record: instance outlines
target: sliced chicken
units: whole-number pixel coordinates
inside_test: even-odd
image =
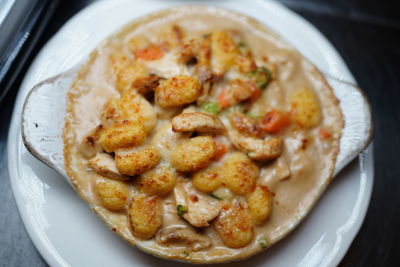
[[[262,131],[258,124],[254,119],[239,112],[235,112],[229,116],[229,121],[233,128],[234,128],[241,133],[248,136],[259,137],[263,136],[262,135]]]
[[[289,166],[284,156],[281,156],[270,164],[264,168],[262,169],[262,173],[260,174],[260,178],[263,184],[270,186],[275,184],[290,177],[291,173]]]
[[[227,132],[231,141],[236,148],[245,152],[246,152],[249,157],[254,160],[271,160],[276,158],[280,156],[282,152],[283,146],[283,142],[281,138],[272,138],[262,139],[251,137],[245,136],[241,134],[237,131],[233,129]]]
[[[93,158],[88,161],[89,166],[97,173],[103,176],[117,180],[119,180],[124,181],[129,179],[129,177],[124,175],[120,174],[116,166],[116,164],[112,156],[106,153],[97,153],[97,155]]]
[[[220,208],[218,202],[211,199],[212,198],[207,199],[206,197],[199,194],[194,193],[194,191],[184,187],[183,184],[178,184],[174,189],[176,204],[177,206],[180,205],[184,207],[185,211],[181,216],[192,225],[196,227],[206,227],[210,225],[209,222],[218,216],[220,212]]]
[[[213,73],[211,66],[211,40],[210,36],[205,36],[202,38],[196,39],[192,39],[182,46],[181,53],[180,57],[182,62],[186,64],[195,63],[193,70],[192,68],[193,75],[197,75],[203,87],[202,92],[196,103],[200,105],[205,102],[207,98],[212,87],[214,81],[219,78]]]
[[[224,125],[218,117],[210,114],[199,112],[193,112],[189,113],[182,113],[172,119],[172,130],[175,132],[194,132],[192,131],[201,132],[220,132],[226,129]]]
[[[253,97],[256,93],[258,94],[260,89],[259,89],[250,81],[245,81],[238,79],[233,79],[235,80],[230,80],[226,87],[222,90],[218,96],[218,101],[222,109],[224,109],[249,99]]]
[[[79,145],[79,149],[82,154],[87,158],[91,158],[95,156],[98,152],[102,151],[102,148],[99,142],[100,135],[103,129],[103,125],[99,125],[99,126],[88,132],[88,133],[83,139]]]
[[[156,238],[156,242],[159,244],[168,246],[172,245],[177,246],[181,246],[190,250],[191,251],[197,251],[208,248],[212,245],[212,241],[209,237],[197,233],[192,229],[185,226],[173,226],[162,230],[158,232]]]
[[[159,84],[160,80],[163,79],[159,76],[155,75],[151,75],[146,77],[141,77],[135,80],[132,85],[140,94],[145,94],[156,89]]]
[[[183,133],[173,132],[171,123],[167,122],[169,123],[160,124],[157,129],[151,141],[151,145],[152,144],[158,148],[160,152],[163,159],[167,161],[170,161],[171,152],[173,148],[177,146],[177,144],[186,139],[189,137],[190,133]]]

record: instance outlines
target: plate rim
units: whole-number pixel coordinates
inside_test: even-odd
[[[13,193],[17,203],[18,210],[20,214],[24,225],[31,239],[45,261],[52,266],[58,266],[65,265],[65,261],[51,253],[43,240],[32,225],[28,222],[27,215],[24,210],[22,197],[18,195],[15,176],[19,175],[21,163],[20,160],[21,152],[21,141],[20,116],[19,112],[25,98],[20,90],[17,96],[13,110],[9,133],[8,132],[7,150],[8,166],[9,176]],[[326,38],[316,27],[306,20],[280,3],[272,0],[256,0],[260,3],[267,3],[277,8],[281,9],[280,11],[293,18],[302,24],[319,37],[318,42],[322,42],[330,51],[338,62],[346,67],[345,71],[349,74],[350,82],[354,82],[354,79],[340,55],[333,46]],[[373,166],[369,166],[371,172],[367,173],[372,181],[369,187],[367,186],[364,196],[365,200],[361,203],[362,207],[358,211],[358,219],[354,228],[353,235],[350,239],[351,241],[346,244],[344,249],[341,249],[341,253],[336,254],[335,258],[330,263],[331,266],[338,264],[342,259],[359,231],[364,220],[367,212],[371,197],[374,177]],[[112,1],[102,1],[94,2],[78,12],[67,21],[51,38],[42,48],[35,58],[21,84],[20,89],[24,86],[33,66],[38,62],[49,47],[50,43],[59,37],[72,21],[79,20],[91,9],[101,8],[101,5]],[[372,145],[364,153],[364,157],[373,157]],[[361,167],[361,175],[365,172],[369,172]],[[361,165],[363,154],[358,157]],[[19,134],[14,134],[16,132]]]

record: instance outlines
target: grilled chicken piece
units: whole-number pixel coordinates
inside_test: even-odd
[[[250,243],[254,236],[254,228],[253,224],[250,210],[246,202],[238,200],[232,202],[230,201],[223,201],[221,215],[217,219],[215,223],[215,227],[221,238],[226,245],[232,248],[240,248],[245,246]]]
[[[88,133],[83,139],[81,143],[79,145],[79,150],[85,158],[90,158],[94,157],[97,153],[102,151],[102,147],[99,143],[99,139],[102,131],[103,131],[103,126],[99,125]]]
[[[223,109],[237,104],[244,101],[252,98],[260,93],[260,89],[255,86],[255,84],[250,81],[245,81],[238,79],[236,79],[229,82],[227,86],[222,90],[218,96],[218,101],[220,105]]]
[[[217,116],[205,113],[197,112],[193,112],[191,113],[183,113],[173,118],[172,123],[172,130],[175,132],[194,132],[192,131],[201,132],[219,132],[225,129],[224,125]]]
[[[230,115],[229,120],[231,124],[236,130],[245,135],[250,136],[257,137],[261,137],[263,133],[262,132],[261,128],[259,126],[255,121],[255,120],[250,117],[238,112],[234,112],[234,113]]]
[[[187,63],[185,64],[195,63],[193,70],[194,75],[198,76],[203,88],[200,96],[197,101],[199,105],[200,104],[204,103],[211,89],[213,82],[218,78],[214,74],[212,70],[211,63],[211,36],[205,36],[202,38],[196,39],[192,39],[188,42],[182,46],[180,57],[182,62]]]
[[[220,212],[220,208],[216,201],[207,198],[199,194],[191,193],[181,184],[179,184],[174,189],[176,204],[185,207],[186,211],[181,216],[186,220],[192,225],[196,227],[206,227],[210,225],[209,222],[218,216]]]
[[[162,79],[162,78],[156,75],[152,75],[145,77],[141,77],[135,80],[133,83],[132,87],[140,93],[143,94],[145,94],[156,89]]]
[[[280,156],[282,152],[283,148],[283,140],[280,138],[272,138],[262,139],[251,137],[245,136],[241,134],[237,131],[232,129],[228,131],[229,138],[230,140],[236,148],[244,152],[246,152],[249,157],[254,160],[271,160],[276,158]]]
[[[172,245],[179,246],[186,248],[191,251],[197,251],[202,250],[208,248],[213,244],[210,238],[206,236],[197,233],[193,230],[185,226],[172,226],[158,232],[156,236],[156,242],[159,244],[168,246]]]
[[[120,174],[116,166],[116,164],[112,156],[106,153],[97,153],[97,155],[93,158],[88,161],[89,166],[97,173],[103,176],[117,180],[126,181],[124,180],[129,180],[129,177],[124,175]]]

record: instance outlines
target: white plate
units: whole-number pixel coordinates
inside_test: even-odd
[[[22,83],[15,107],[9,135],[8,154],[10,179],[19,210],[28,232],[37,248],[48,263],[53,266],[143,266],[166,265],[176,266],[182,263],[169,262],[147,255],[129,246],[108,230],[103,224],[77,196],[61,176],[32,157],[22,144],[20,129],[20,117],[23,101],[31,88],[40,81],[67,70],[79,62],[102,40],[111,33],[132,19],[153,11],[175,5],[190,4],[209,4],[229,8],[254,17],[278,33],[315,64],[325,73],[343,80],[354,82],[353,78],[337,52],[323,36],[310,24],[281,5],[272,1],[203,1],[178,1],[149,0],[145,1],[119,0],[96,2],[73,17],[47,44],[38,55]],[[246,264],[276,266],[335,266],[341,260],[359,229],[366,213],[371,193],[373,181],[373,168],[372,147],[359,156],[359,162],[354,162],[338,175],[309,216],[295,232],[271,249],[246,261]]]

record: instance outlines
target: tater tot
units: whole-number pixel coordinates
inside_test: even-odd
[[[203,168],[209,165],[212,161],[216,153],[216,145],[212,137],[206,136],[198,136],[184,141],[176,146],[172,152],[171,158],[173,166],[179,171],[195,171]]]
[[[120,210],[125,208],[129,195],[129,190],[127,184],[118,181],[107,179],[101,179],[96,182],[94,186],[94,190],[96,193],[100,201],[104,207],[110,210]]]
[[[240,248],[246,246],[253,238],[253,224],[251,219],[251,215],[249,209],[245,203],[238,201],[231,202],[229,201],[224,201],[221,208],[221,213],[217,219],[216,218],[215,227],[221,238],[226,245],[233,248]]]
[[[116,154],[115,159],[117,168],[121,174],[132,176],[144,173],[146,171],[151,169],[159,163],[160,157],[158,150],[154,147],[151,146],[128,154]]]
[[[161,167],[158,167],[142,174],[136,181],[137,187],[147,194],[152,195],[160,195],[158,196],[164,195],[170,192],[174,187],[176,180],[176,175],[172,169],[165,166]]]
[[[259,170],[257,165],[250,159],[244,154],[240,152],[233,152],[235,153],[228,154],[223,166],[223,182],[227,188],[231,190],[234,194],[241,195],[245,195],[252,192],[255,189],[256,181],[259,175]]]
[[[201,170],[197,172],[193,175],[192,181],[194,186],[198,189],[205,192],[212,192],[217,189],[222,185],[222,181],[221,172],[220,168],[216,167],[208,167],[206,168]]]
[[[291,97],[292,115],[296,123],[301,126],[307,128],[311,128],[315,126],[319,123],[321,117],[319,104],[317,99],[314,93],[310,89],[304,88],[295,91]]]
[[[158,198],[154,196],[153,197],[149,197],[145,195],[137,195],[133,197],[131,204],[128,209],[128,214],[132,230],[133,235],[139,238],[144,239],[148,239],[152,237],[156,232],[162,223],[162,217],[161,210]]]
[[[180,75],[161,81],[159,85],[155,91],[155,98],[156,102],[159,106],[164,108],[171,107],[177,107],[182,105],[191,103],[197,100],[201,93],[201,85],[200,81],[196,78],[188,76]]]
[[[248,199],[247,199],[251,215],[255,224],[260,225],[264,223],[269,217],[271,213],[272,209],[272,197],[267,187],[262,185],[259,185],[254,192],[249,195]]]
[[[145,98],[141,95],[135,90],[131,89],[126,91],[121,97],[118,101],[118,109],[123,117],[129,120],[136,121],[143,124],[145,131],[148,133],[156,126],[157,122],[157,116],[154,109],[153,105]]]
[[[146,137],[146,133],[142,124],[138,122],[134,122],[126,120],[125,121],[118,123],[113,124],[112,126],[108,128],[103,131],[100,137],[100,143],[104,150],[108,152],[113,152],[118,149],[127,148],[139,145],[144,141]]]

